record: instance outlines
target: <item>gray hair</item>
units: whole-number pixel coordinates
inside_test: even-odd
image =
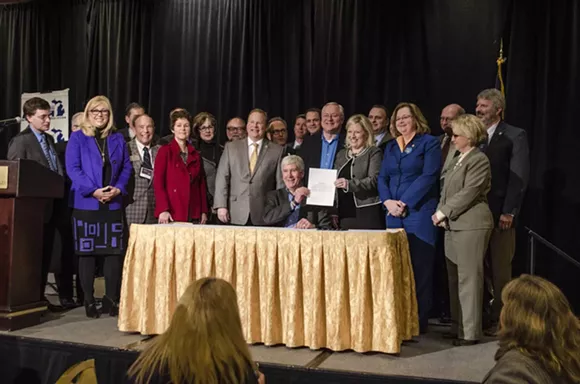
[[[505,98],[500,91],[494,88],[489,88],[491,89],[486,89],[482,91],[478,94],[477,99],[482,99],[491,101],[496,111],[500,109],[505,112],[506,101],[505,103]]]
[[[326,108],[328,106],[338,106],[338,107],[343,118],[343,120],[345,116],[344,111],[344,109],[342,105],[336,102],[329,102],[325,104],[322,109]]]
[[[281,164],[281,166],[282,170],[285,166],[290,165],[295,165],[298,169],[298,170],[303,172],[304,170],[304,164],[303,160],[300,156],[294,155],[288,155],[283,158]]]

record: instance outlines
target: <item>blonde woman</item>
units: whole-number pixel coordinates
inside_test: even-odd
[[[437,211],[432,217],[433,225],[445,227],[445,251],[449,284],[451,316],[454,322],[451,333],[444,336],[455,339],[452,343],[457,346],[472,345],[478,342],[481,337],[482,329],[483,281],[483,262],[493,227],[493,217],[487,202],[487,195],[491,187],[491,173],[489,159],[475,146],[487,138],[487,132],[482,122],[475,115],[465,114],[453,120],[451,124],[453,132],[452,141],[459,155],[452,160],[447,170]]]
[[[118,315],[118,306],[122,268],[121,257],[123,253],[123,225],[122,196],[127,194],[126,189],[132,170],[128,149],[122,135],[115,132],[113,115],[110,102],[106,96],[96,96],[87,103],[79,130],[71,134],[66,151],[66,170],[72,182],[69,201],[73,210],[72,216],[75,251],[79,258],[79,275],[84,294],[84,303],[87,317],[98,318],[101,312],[106,312],[113,316]],[[104,258],[105,294],[100,311],[96,306],[93,291],[96,261],[98,257]]]
[[[385,229],[384,214],[377,190],[377,181],[383,157],[381,151],[375,144],[372,124],[366,116],[359,114],[353,116],[347,121],[346,128],[347,133],[345,141],[345,148],[341,149],[336,156],[334,168],[338,170],[338,177],[334,185],[338,188],[338,207],[339,227],[343,229]]]
[[[265,378],[256,368],[243,335],[236,294],[232,286],[224,280],[215,278],[203,278],[190,285],[182,296],[174,313],[169,327],[166,332],[154,339],[140,355],[128,372],[129,376],[133,378],[136,384],[154,383],[195,384],[226,383],[230,384],[245,383],[256,383],[265,384]]]
[[[503,290],[501,295],[503,306],[499,321],[499,348],[495,356],[496,365],[483,380],[484,384],[508,383],[549,384],[580,383],[580,321],[572,312],[566,297],[556,286],[543,278],[524,274],[508,283]]]

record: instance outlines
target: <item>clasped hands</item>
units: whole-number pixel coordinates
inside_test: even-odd
[[[110,186],[105,186],[107,187],[100,188],[94,191],[93,193],[93,197],[95,197],[100,203],[104,204],[110,202],[110,201],[121,193],[120,189]]]
[[[407,206],[405,203],[399,200],[385,200],[384,205],[391,216],[397,217],[401,217],[404,213],[405,210]]]
[[[436,212],[435,214],[433,214],[431,218],[432,218],[433,225],[436,226],[444,228],[447,228],[448,225],[445,217],[441,219],[438,217]]]

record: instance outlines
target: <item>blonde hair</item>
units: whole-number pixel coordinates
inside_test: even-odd
[[[499,348],[495,357],[497,361],[509,350],[516,349],[525,355],[540,362],[549,373],[576,382],[580,382],[580,320],[575,317],[565,296],[554,284],[540,277],[524,274],[508,283],[502,291],[502,300],[504,304],[500,317],[499,338]]]
[[[92,126],[89,119],[89,115],[90,111],[96,106],[100,104],[104,104],[109,111],[107,125],[101,131],[101,137],[107,137],[111,133],[115,131],[114,122],[114,118],[111,104],[109,100],[106,96],[100,95],[94,97],[90,99],[85,108],[83,114],[82,123],[81,121],[80,127],[83,133],[87,136],[95,136],[96,127]]]
[[[148,383],[155,374],[168,375],[173,383],[187,382],[197,384],[215,383],[219,382],[236,383],[243,382],[255,367],[243,334],[236,294],[232,286],[224,280],[216,278],[202,278],[191,284],[180,299],[167,331],[154,339],[140,355],[128,371],[129,376],[134,377],[137,384]]]
[[[363,130],[366,134],[367,138],[365,144],[365,148],[370,147],[375,145],[374,136],[374,132],[372,128],[372,125],[370,121],[365,115],[361,114],[352,115],[348,120],[346,124],[346,132],[352,126],[357,124],[360,125]],[[345,148],[351,148],[350,139],[347,133],[345,140]]]
[[[471,147],[475,146],[480,143],[487,139],[487,131],[483,123],[479,118],[474,115],[470,114],[464,114],[459,116],[452,120],[451,125],[454,134],[458,135],[463,136],[468,139]]]
[[[397,112],[401,109],[405,107],[409,108],[412,117],[415,123],[416,129],[416,134],[430,134],[430,129],[426,119],[417,105],[410,103],[406,102],[402,102],[397,105],[392,114],[391,121],[391,132],[397,137],[401,135],[401,134],[396,127],[396,118]]]

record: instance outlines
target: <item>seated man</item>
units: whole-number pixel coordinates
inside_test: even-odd
[[[310,192],[306,187],[302,186],[302,182],[304,175],[304,162],[299,156],[293,155],[288,155],[282,159],[281,165],[282,171],[282,175],[285,187],[269,192],[266,197],[266,205],[264,211],[263,220],[267,225],[284,227],[288,228],[309,229],[314,228],[323,229],[327,229],[331,228],[331,220],[325,210],[320,209],[320,207],[306,206],[306,198]]]

